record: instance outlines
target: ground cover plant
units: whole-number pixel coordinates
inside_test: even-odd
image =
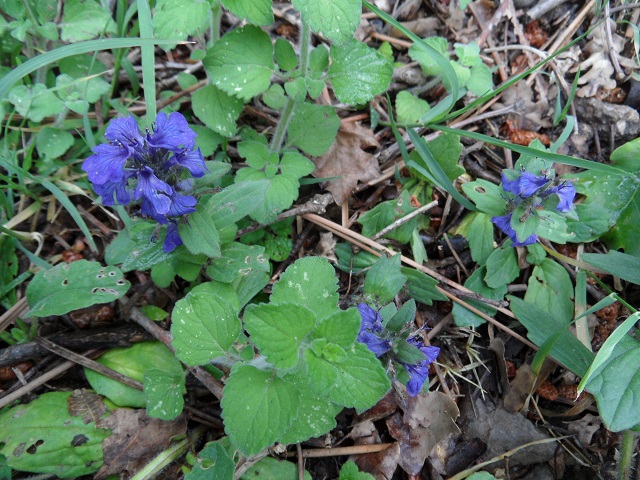
[[[640,257],[638,66],[638,9],[593,1],[547,12],[521,3],[322,0],[210,0],[66,1],[1,0],[0,5],[0,110],[3,134],[0,143],[0,477],[25,479],[31,472],[62,478],[336,478],[343,479],[390,478],[634,478],[640,405],[640,345],[636,331]]]

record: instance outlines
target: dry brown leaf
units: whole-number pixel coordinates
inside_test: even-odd
[[[84,389],[74,390],[74,393],[67,399],[69,414],[72,416],[80,416],[84,424],[88,424],[92,422],[97,425],[101,420],[100,419],[107,413],[107,409],[102,397],[94,393],[91,393]]]
[[[154,457],[169,446],[171,439],[186,432],[186,418],[184,414],[171,421],[167,421],[149,417],[144,410],[137,410],[120,408],[112,411],[108,417],[100,419],[95,427],[112,429],[112,434],[103,442],[104,464],[94,478],[98,480],[114,474],[120,475],[124,472],[137,472]]]
[[[387,480],[392,478],[397,468],[400,455],[400,446],[396,443],[386,449],[380,452],[359,455],[351,459],[355,462],[360,470],[371,474],[378,480]]]
[[[316,178],[341,177],[327,182],[324,186],[332,194],[338,206],[347,201],[358,182],[366,182],[377,178],[380,174],[380,169],[376,157],[362,149],[380,146],[371,130],[351,122],[342,124],[338,132],[336,140],[327,153],[314,159],[316,168],[313,174]]]

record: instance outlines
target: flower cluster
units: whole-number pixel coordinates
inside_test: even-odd
[[[384,337],[379,334],[384,334],[385,329],[382,324],[382,319],[379,313],[371,308],[367,304],[361,303],[357,307],[361,315],[361,325],[357,340],[364,344],[378,357],[393,351],[392,341]],[[409,396],[415,396],[421,391],[424,384],[428,378],[429,369],[429,365],[435,361],[439,354],[440,350],[438,347],[424,345],[416,336],[403,340],[411,345],[418,348],[425,358],[422,360],[412,364],[399,361],[404,367],[409,376],[409,380],[407,384],[407,392]]]
[[[168,115],[159,112],[151,130],[142,135],[134,117],[112,119],[104,134],[109,143],[96,146],[93,150],[94,154],[85,160],[82,166],[98,195],[102,196],[102,203],[107,206],[114,205],[114,196],[118,204],[125,205],[133,201],[140,201],[140,216],[151,217],[159,223],[168,226],[163,249],[168,253],[183,243],[178,232],[178,219],[195,211],[196,198],[185,194],[192,187],[192,178],[185,178],[183,172],[187,171],[194,177],[202,177],[207,170],[200,149],[195,147],[196,133],[189,127],[185,117],[176,111]]]
[[[509,194],[508,199],[512,207],[525,206],[530,214],[535,215],[550,196],[556,195],[558,199],[556,210],[565,213],[570,211],[573,207],[573,203],[576,193],[574,186],[569,182],[563,182],[556,186],[551,187],[551,178],[545,173],[538,175],[527,171],[517,172],[509,170],[510,175],[502,173],[502,189]],[[503,216],[495,216],[490,219],[500,230],[510,237],[513,246],[525,246],[537,242],[537,234],[533,233],[524,239],[518,238],[517,234],[512,225],[513,209]],[[518,219],[519,222],[526,219]]]

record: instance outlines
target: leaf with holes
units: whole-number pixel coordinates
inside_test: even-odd
[[[116,267],[111,266],[103,267],[100,263],[82,260],[68,264],[62,264],[45,271],[38,272],[30,283],[27,289],[27,298],[31,308],[29,315],[38,317],[54,315],[60,315],[96,304],[111,302],[125,295],[130,287],[130,283],[124,279],[122,271]]]

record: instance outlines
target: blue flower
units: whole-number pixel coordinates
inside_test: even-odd
[[[537,242],[537,236],[535,233],[530,235],[527,239],[521,241],[518,239],[516,231],[511,227],[511,223],[512,213],[507,214],[502,216],[495,216],[491,218],[491,222],[493,223],[512,240],[512,246],[516,247],[529,245]]]
[[[383,330],[382,319],[379,313],[371,308],[367,304],[361,303],[357,307],[361,315],[361,325],[357,340],[366,345],[378,358],[390,350],[391,350],[391,344],[389,340],[380,337],[373,332],[380,332]]]
[[[566,181],[555,187],[548,189],[540,194],[542,196],[546,196],[550,195],[555,194],[559,197],[559,202],[556,209],[561,212],[568,212],[571,210],[576,193],[575,188],[571,182],[566,182]]]
[[[440,349],[438,347],[425,345],[416,337],[407,338],[407,342],[416,347],[425,355],[425,360],[423,360],[414,364],[403,364],[410,378],[407,384],[407,394],[412,397],[417,395],[421,391],[424,384],[428,378],[429,370],[429,365],[434,362],[440,353]]]
[[[141,134],[134,117],[118,118],[111,121],[105,132],[105,137],[110,143],[96,146],[93,150],[94,154],[85,160],[82,166],[97,194],[101,196],[103,205],[112,206],[116,202],[125,206],[133,200],[140,201],[140,216],[151,217],[159,223],[168,225],[164,248],[169,252],[182,243],[178,231],[178,220],[195,211],[196,198],[187,194],[194,182],[190,177],[185,179],[186,172],[193,177],[202,177],[207,171],[201,151],[195,147],[196,134],[189,126],[185,118],[178,111],[167,115],[161,111],[157,116],[151,130]]]
[[[549,182],[549,178],[545,175],[537,176],[529,172],[522,172],[514,181],[509,181],[503,171],[502,178],[503,189],[521,198],[527,198],[532,196],[542,188]]]

